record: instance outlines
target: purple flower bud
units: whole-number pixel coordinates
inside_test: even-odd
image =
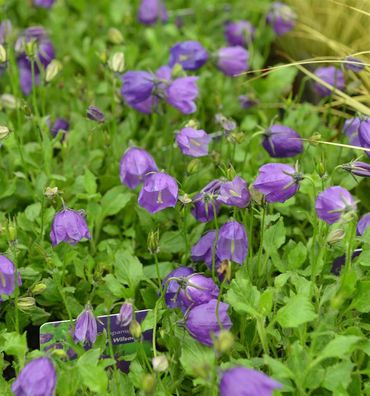
[[[90,105],[87,109],[86,115],[90,120],[95,121],[100,123],[104,123],[105,119],[104,113],[96,106],[92,105]]]
[[[56,0],[33,0],[33,4],[38,7],[40,7],[48,9],[52,7],[55,1]]]
[[[213,255],[212,253],[215,248],[216,231],[213,230],[208,232],[200,238],[198,242],[192,247],[191,252],[191,256],[193,261],[198,262],[203,262],[211,269],[212,267]],[[219,261],[215,254],[216,267]]]
[[[240,105],[243,109],[248,109],[253,107],[258,104],[258,101],[246,95],[241,95],[238,97]]]
[[[230,46],[238,46],[247,47],[253,39],[255,34],[255,29],[253,25],[248,21],[244,20],[242,20],[235,22],[227,22],[225,25],[225,37],[228,42]]]
[[[266,17],[267,22],[273,29],[278,36],[282,36],[292,30],[295,26],[297,17],[294,11],[287,5],[280,2],[274,2],[271,6],[269,11]]]
[[[367,118],[359,123],[358,134],[359,140],[361,147],[363,147],[369,149],[370,147],[370,118]],[[366,155],[370,157],[370,152],[366,151],[365,150]]]
[[[334,186],[328,188],[319,194],[316,200],[315,206],[318,217],[323,220],[328,224],[332,224],[340,220],[345,213],[352,212],[356,211],[356,204],[351,194],[345,189],[339,186]]]
[[[220,396],[273,396],[274,390],[282,388],[282,385],[265,374],[250,368],[240,367],[234,367],[223,372],[220,383]]]
[[[353,57],[349,56],[344,59],[344,66],[345,68],[354,72],[357,73],[361,72],[365,67],[365,65],[360,59]],[[351,63],[351,62],[355,62],[356,63]]]
[[[84,238],[91,239],[91,236],[84,216],[81,212],[70,209],[63,209],[55,215],[52,224],[50,234],[51,241],[53,246],[55,246],[62,242],[74,245]]]
[[[245,229],[243,225],[235,221],[229,221],[220,227],[217,244],[216,253],[220,261],[227,260],[233,261],[241,265],[243,264],[246,258],[248,250],[248,240]]]
[[[174,280],[167,281],[171,278],[184,278],[194,273],[193,269],[186,267],[179,267],[168,274],[163,281],[162,284],[163,289],[165,289],[165,299],[166,303],[169,308],[174,308],[182,306],[178,300],[178,296],[180,291],[180,285],[178,281]],[[167,283],[167,288],[165,287]]]
[[[217,113],[214,118],[215,118],[215,122],[219,124],[221,126],[225,133],[225,135],[229,135],[228,134],[236,129],[237,125],[235,121],[233,119],[225,117],[223,114],[219,113]]]
[[[234,76],[246,71],[250,68],[248,63],[249,57],[249,52],[244,48],[240,46],[235,46],[233,47],[226,47],[219,49],[217,54],[218,58],[217,62],[217,66],[225,75],[230,76]]]
[[[300,135],[293,129],[283,125],[278,124],[274,124],[267,129],[264,134],[264,138],[262,144],[264,148],[269,154],[272,158],[283,158],[292,157],[303,152],[303,144]]]
[[[200,222],[206,222],[211,221],[214,217],[215,213],[218,214],[221,204],[218,199],[219,195],[219,191],[222,183],[220,180],[213,180],[204,187],[199,194],[195,195],[192,200],[194,205],[191,211],[192,215]]]
[[[342,165],[342,168],[347,171],[356,176],[365,177],[370,177],[370,165],[366,163],[359,161],[354,161],[347,164]]]
[[[138,12],[138,21],[146,25],[154,25],[157,21],[166,22],[168,18],[167,12],[164,4],[162,0],[142,0]]]
[[[248,189],[247,184],[241,177],[237,176],[231,181],[225,182],[221,184],[219,195],[219,200],[225,204],[231,206],[235,206],[241,208],[245,208],[249,203],[251,198]]]
[[[86,306],[84,310],[80,313],[76,320],[73,336],[75,342],[83,342],[83,343],[87,342],[91,344],[95,343],[97,335],[97,321],[94,315],[90,306]]]
[[[345,79],[342,70],[338,69],[332,65],[327,67],[321,67],[316,69],[314,74],[322,80],[328,84],[339,90],[343,90],[345,87]],[[322,97],[330,96],[333,90],[324,86],[318,82],[314,82],[314,88],[318,95]]]
[[[198,90],[197,83],[198,77],[181,77],[173,81],[167,88],[165,92],[166,100],[168,103],[177,109],[184,114],[191,114],[195,112],[197,108],[195,102],[198,96]]]
[[[176,136],[176,142],[183,154],[188,156],[195,157],[200,157],[208,155],[208,146],[212,139],[204,130],[199,130],[188,127],[184,127]]]
[[[171,176],[163,172],[158,172],[149,175],[145,178],[144,183],[139,195],[138,201],[139,205],[148,211],[148,212],[153,214],[166,208],[171,207],[175,207],[178,199],[178,188],[176,180]]]
[[[12,385],[12,391],[15,396],[53,396],[56,385],[56,372],[52,361],[46,357],[41,357],[32,360],[23,368],[15,381]]]
[[[363,235],[368,227],[370,226],[370,213],[367,213],[363,215],[358,222],[357,227],[357,235]]]
[[[192,308],[186,318],[186,327],[192,337],[201,343],[208,346],[212,346],[213,342],[212,337],[218,335],[221,330],[219,322],[223,325],[223,330],[230,330],[232,323],[227,313],[229,306],[228,304],[221,302],[218,305],[218,301],[214,299],[205,304],[198,305]],[[218,316],[217,313],[217,305],[218,307]]]
[[[219,289],[212,279],[200,274],[191,274],[185,278],[184,282],[179,293],[179,301],[184,310],[188,309],[190,307],[206,303],[213,299],[217,299],[219,293]]]
[[[12,25],[10,20],[3,20],[0,24],[0,44],[4,44],[7,40],[7,39],[10,35],[12,31]]]
[[[358,132],[359,134],[359,128],[363,120],[359,117],[354,117],[346,120],[343,127],[343,132],[348,136],[349,140],[349,144],[353,145],[354,146],[361,146],[359,137]]]
[[[12,261],[5,256],[0,254],[0,295],[10,295],[14,292],[15,288],[15,278],[16,268]],[[20,287],[22,283],[20,275],[18,272],[18,284]]]
[[[130,324],[133,318],[133,305],[130,303],[123,303],[121,307],[118,315],[117,322],[121,327],[128,327]]]
[[[304,177],[292,167],[288,165],[279,163],[270,163],[264,165],[259,169],[259,173],[253,186],[253,188],[263,194],[264,194],[266,201],[270,203],[280,202],[284,202],[294,195],[295,195],[299,188],[299,183]]]
[[[184,70],[196,70],[203,66],[208,60],[208,55],[206,49],[197,41],[186,41],[175,44],[170,50],[169,66],[172,67],[176,64],[180,64]]]
[[[59,131],[61,131],[64,133],[65,133],[69,130],[70,126],[69,122],[66,120],[62,118],[57,118],[54,123],[50,128],[50,131],[53,137],[56,137]]]
[[[131,189],[134,189],[143,182],[146,176],[152,172],[156,172],[158,169],[156,164],[152,156],[146,151],[140,148],[132,147],[127,149],[121,159],[120,164],[120,178],[122,183],[126,185]]]

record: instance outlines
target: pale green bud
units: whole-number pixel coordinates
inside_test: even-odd
[[[20,106],[19,100],[17,98],[10,94],[4,94],[0,96],[0,103],[1,107],[7,108],[10,109],[15,109]]]
[[[45,190],[44,194],[48,199],[52,199],[56,197],[59,193],[58,187],[47,187]]]
[[[132,320],[130,326],[129,325],[129,330],[132,336],[136,339],[140,339],[142,332],[140,323],[136,320]]]
[[[164,355],[160,355],[162,356],[157,356],[152,359],[153,370],[157,372],[165,372],[168,368],[169,365],[167,357]]]
[[[114,72],[121,73],[124,71],[125,65],[125,60],[124,53],[122,52],[118,52],[114,54],[109,61],[109,68]]]
[[[218,352],[222,354],[227,352],[230,351],[234,343],[234,338],[231,332],[227,330],[221,330],[217,338],[214,343],[215,348]]]
[[[32,310],[36,306],[36,302],[34,298],[32,297],[22,297],[17,299],[17,306],[20,310],[25,311]]]
[[[7,126],[3,125],[0,125],[0,140],[4,139],[9,136],[10,132],[10,130]]]
[[[6,63],[7,59],[7,54],[6,50],[4,46],[0,44],[0,64],[2,63]]]
[[[113,44],[122,44],[124,40],[122,33],[117,29],[115,28],[110,28],[108,31],[108,40]]]
[[[153,394],[154,390],[155,390],[156,380],[154,375],[152,374],[145,374],[145,376],[143,378],[142,384],[143,388],[142,388],[145,394]]]
[[[148,235],[147,241],[147,245],[148,249],[151,254],[155,254],[159,253],[160,250],[159,245],[159,230],[155,230],[157,231],[150,231]]]
[[[46,69],[45,76],[45,80],[47,83],[53,80],[62,69],[62,63],[59,61],[55,59],[49,63],[49,64]]]
[[[31,293],[34,295],[42,294],[46,289],[47,288],[46,284],[42,283],[37,283],[39,284],[34,285],[31,290]]]

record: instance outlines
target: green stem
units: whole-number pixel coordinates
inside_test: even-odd
[[[268,355],[269,353],[268,341],[267,340],[266,333],[264,325],[264,320],[262,317],[258,317],[256,321],[256,327],[262,346],[264,353]]]
[[[216,251],[218,236],[219,232],[219,228],[217,216],[217,210],[214,201],[212,201],[212,205],[214,214],[214,220],[216,231],[216,233],[212,251],[212,277],[214,282],[217,282],[216,271]]]
[[[264,206],[262,208],[262,215],[260,229],[260,243],[258,251],[257,262],[257,270],[260,277],[262,274],[262,269],[260,266],[261,259],[263,248],[264,234],[265,224],[266,210]]]

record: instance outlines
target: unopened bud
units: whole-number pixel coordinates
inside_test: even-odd
[[[136,339],[140,339],[142,332],[140,323],[136,320],[132,320],[130,326],[129,325],[129,330],[132,336]]]
[[[232,347],[234,343],[234,338],[231,332],[226,330],[221,330],[217,338],[214,343],[215,349],[221,354],[228,352]]]
[[[199,128],[199,122],[196,120],[191,119],[191,120],[188,121],[185,125],[186,128],[190,128],[197,129]]]
[[[5,139],[10,134],[10,130],[7,126],[3,125],[0,125],[0,140]]]
[[[51,354],[61,359],[67,359],[68,357],[67,353],[62,349],[56,348],[52,350]]]
[[[188,204],[190,204],[192,201],[191,197],[187,194],[186,193],[184,194],[179,196],[178,198],[181,203],[185,205]]]
[[[7,237],[10,242],[12,242],[16,241],[17,237],[17,229],[15,221],[14,220],[9,220],[7,224],[7,230],[6,228],[7,233]]]
[[[235,170],[232,165],[227,169],[226,173],[228,180],[233,180],[235,178],[236,174]]]
[[[171,75],[173,78],[182,77],[184,74],[183,68],[182,68],[181,64],[177,63],[173,66],[172,70]]]
[[[263,201],[264,195],[260,192],[259,191],[254,189],[252,184],[249,190],[251,195],[252,200],[258,204],[261,205]]]
[[[114,72],[121,73],[124,71],[125,65],[125,60],[124,53],[122,52],[116,52],[111,58],[109,62],[109,68]]]
[[[34,285],[31,290],[31,293],[34,295],[42,294],[46,289],[47,288],[46,284],[42,283],[37,283],[39,284]]]
[[[45,190],[44,194],[48,199],[52,199],[56,197],[59,193],[58,187],[47,187]]]
[[[35,40],[31,40],[27,42],[26,42],[24,46],[24,49],[26,54],[29,58],[33,58],[36,56],[37,50],[37,45]]]
[[[17,98],[10,94],[4,94],[0,96],[0,106],[6,108],[11,109],[15,109],[20,106],[19,100]]]
[[[96,106],[94,105],[90,105],[87,110],[86,113],[87,116],[90,120],[102,123],[105,121],[105,116],[103,112]]]
[[[145,394],[149,394],[149,395],[154,393],[156,382],[155,376],[152,374],[145,374],[145,376],[143,378],[143,383],[142,381],[143,387],[144,388],[142,388]]]
[[[108,59],[108,57],[106,51],[103,51],[99,53],[98,56],[100,60],[103,64],[106,64]]]
[[[337,229],[330,232],[327,238],[327,242],[330,244],[334,244],[338,242],[343,239],[345,235],[345,231],[342,229]]]
[[[167,370],[169,365],[167,357],[164,355],[160,355],[162,356],[157,356],[152,359],[153,370],[157,372],[163,372]]]
[[[147,245],[148,249],[151,254],[155,254],[159,253],[160,250],[159,245],[159,230],[155,230],[157,231],[150,231],[148,235],[147,241]]]
[[[62,69],[62,63],[59,61],[55,59],[49,63],[49,64],[46,69],[45,76],[45,80],[47,83],[53,80]]]
[[[6,50],[4,46],[0,44],[0,64],[5,63],[6,63],[7,59],[7,54]]]
[[[317,172],[321,178],[326,174],[325,166],[323,162],[321,161],[317,164],[316,168]]]
[[[118,29],[114,28],[110,28],[108,31],[108,40],[113,44],[118,44],[116,45],[123,43],[124,39],[122,34]]]
[[[35,299],[32,297],[22,297],[17,299],[17,306],[20,310],[24,311],[33,310],[36,305]]]
[[[198,159],[194,159],[190,161],[187,167],[187,172],[190,174],[196,173],[200,169],[201,163],[202,162]]]

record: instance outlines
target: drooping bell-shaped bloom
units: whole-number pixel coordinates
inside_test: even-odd
[[[370,118],[365,118],[367,119],[362,120],[359,125],[358,132],[359,140],[361,147],[368,149],[370,149]],[[370,153],[369,151],[365,151],[366,155],[370,157]]]
[[[52,362],[48,357],[41,357],[32,360],[23,368],[13,384],[11,388],[14,395],[17,396],[52,396],[55,394],[56,380],[56,371]]]
[[[152,156],[146,151],[140,148],[132,147],[127,149],[121,159],[120,164],[120,178],[122,183],[126,185],[131,189],[134,189],[143,182],[146,177],[152,172],[156,172],[158,169],[156,164]]]
[[[195,112],[197,108],[195,101],[198,96],[198,88],[197,83],[198,77],[180,77],[171,82],[167,88],[165,92],[165,97],[167,102],[178,110],[184,114],[191,114]]]
[[[171,176],[163,172],[157,172],[149,175],[145,178],[144,183],[139,195],[138,201],[139,205],[148,211],[148,212],[153,214],[164,209],[171,207],[175,207],[178,199],[178,186],[176,180]]]
[[[269,163],[264,165],[259,169],[259,173],[253,185],[253,188],[263,194],[267,202],[271,203],[280,202],[284,202],[296,194],[299,188],[299,182],[303,179],[303,175],[298,172],[292,167],[286,164],[276,163]]]
[[[10,295],[14,292],[15,288],[15,278],[16,268],[12,261],[5,256],[0,254],[0,295]],[[22,284],[20,275],[18,272],[18,283],[19,287]]]
[[[198,262],[203,262],[210,268],[212,268],[213,254],[212,252],[215,251],[216,246],[215,242],[216,236],[216,230],[211,230],[201,237],[197,243],[192,247],[191,252],[191,256],[193,261]],[[217,267],[219,261],[215,253],[215,262]]]
[[[347,213],[356,211],[356,204],[354,199],[350,193],[346,189],[339,186],[334,186],[328,188],[319,194],[316,200],[315,206],[318,217],[323,220],[328,224],[332,224],[338,221]]]
[[[168,20],[168,16],[164,2],[161,0],[141,0],[138,12],[138,21],[146,25],[153,25],[158,21],[165,22]]]
[[[361,146],[359,136],[359,128],[361,124],[362,121],[366,120],[366,118],[363,119],[359,117],[354,117],[346,120],[343,127],[343,132],[348,136],[349,140],[349,144],[355,146]]]
[[[75,342],[80,342],[84,343],[87,342],[91,344],[95,343],[97,336],[97,321],[92,311],[91,307],[87,305],[83,311],[79,315],[76,320],[73,336]]]
[[[355,176],[366,177],[370,177],[370,164],[365,163],[365,162],[358,161],[354,161],[347,164],[342,165],[342,168],[350,173]]]
[[[220,261],[227,260],[233,261],[239,264],[243,264],[246,258],[248,250],[248,239],[246,234],[245,227],[241,224],[235,221],[229,221],[220,227],[217,243],[216,254]]]
[[[65,208],[56,214],[53,220],[51,228],[50,235],[51,241],[53,246],[55,246],[62,242],[67,243],[71,245],[75,245],[84,238],[91,239],[91,237],[83,212],[77,211],[71,209]]]
[[[217,55],[217,66],[225,75],[230,76],[234,76],[246,71],[250,68],[248,63],[249,57],[249,52],[244,48],[240,46],[234,46],[232,47],[225,47],[218,50]]]
[[[33,0],[33,4],[38,7],[44,8],[48,9],[52,7],[55,1],[56,0]]]
[[[293,129],[283,125],[278,124],[274,124],[267,128],[264,134],[264,138],[262,144],[264,148],[269,154],[272,158],[285,158],[292,157],[299,154],[303,152],[303,144],[300,135]]]
[[[272,27],[274,31],[278,36],[282,36],[292,30],[295,26],[297,17],[295,12],[287,5],[283,3],[279,2],[273,2],[268,13],[266,17],[267,23]]]
[[[208,155],[208,146],[212,139],[204,130],[200,130],[188,127],[184,127],[176,136],[176,142],[183,154],[188,156],[195,157],[202,157]]]
[[[241,208],[245,208],[249,203],[251,198],[248,189],[247,184],[243,178],[236,176],[232,181],[224,182],[221,185],[219,195],[219,201],[229,206],[235,206]]]
[[[181,286],[181,289],[179,293],[179,300],[184,310],[190,307],[206,303],[213,299],[217,299],[219,292],[219,288],[215,283],[212,278],[209,278],[201,274],[192,274],[187,276]]]
[[[343,71],[333,66],[329,66],[327,67],[321,67],[316,69],[314,74],[326,83],[339,90],[343,90],[345,87],[345,79]],[[332,92],[332,89],[325,86],[318,82],[314,82],[314,88],[318,95],[322,97],[330,96]]]
[[[215,122],[223,129],[225,136],[228,136],[231,132],[235,130],[237,126],[236,121],[231,118],[229,118],[225,116],[221,113],[217,113],[214,118]]]
[[[89,119],[96,122],[103,123],[105,120],[105,116],[101,109],[94,105],[90,105],[87,109],[86,114]]]
[[[222,330],[228,330],[231,328],[232,324],[231,320],[227,312],[229,305],[222,302],[218,302],[215,298],[207,303],[195,306],[188,313],[186,320],[186,327],[192,337],[204,345],[211,346],[213,345],[213,341],[212,337],[217,336],[221,330],[219,322],[222,324]]]
[[[12,24],[10,20],[3,20],[0,24],[0,44],[2,45],[6,43],[7,39],[10,35],[12,31]]]
[[[169,66],[172,67],[176,64],[180,64],[184,70],[196,70],[203,66],[208,60],[208,54],[205,48],[197,41],[186,41],[175,44],[170,50]]]
[[[128,327],[130,324],[133,318],[133,307],[132,303],[127,302],[123,304],[122,303],[117,319],[117,324],[118,324],[122,327]]]
[[[357,226],[357,235],[363,235],[365,231],[370,225],[370,213],[365,213],[359,220]]]
[[[345,68],[354,72],[357,73],[361,72],[365,67],[365,64],[359,59],[355,57],[349,56],[344,59],[344,66]]]
[[[253,369],[242,367],[235,367],[226,370],[223,372],[220,383],[220,396],[273,396],[275,390],[282,388],[282,385],[265,374],[259,371]]]
[[[165,297],[166,305],[170,308],[174,308],[182,306],[179,300],[178,301],[178,297],[180,290],[180,282],[177,280],[168,280],[174,278],[183,279],[195,272],[189,267],[179,267],[168,274],[165,278],[162,283],[162,287],[165,291]]]
[[[209,183],[202,189],[200,193],[195,195],[192,200],[193,204],[193,207],[191,211],[192,215],[200,222],[207,222],[213,220],[214,216],[218,214],[221,204],[219,200],[219,192],[222,182],[219,180],[214,180]]]
[[[56,137],[59,131],[63,132],[64,135],[68,130],[69,130],[70,126],[69,122],[65,119],[61,118],[57,118],[54,123],[50,126],[50,131],[53,137]]]
[[[240,105],[243,109],[248,109],[253,107],[257,105],[259,101],[254,98],[247,95],[241,95],[238,97]]]
[[[230,46],[239,46],[246,47],[250,44],[254,37],[255,32],[255,28],[249,21],[245,20],[242,20],[234,22],[227,22],[225,25],[225,37],[228,42]]]

